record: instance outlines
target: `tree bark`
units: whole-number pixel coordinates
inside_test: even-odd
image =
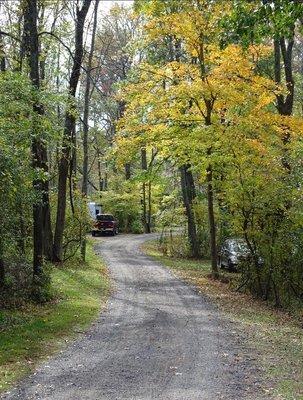
[[[216,232],[215,218],[214,213],[214,203],[213,190],[213,186],[212,179],[213,181],[212,173],[212,169],[211,165],[209,165],[206,172],[207,174],[207,188],[208,210],[209,223],[210,237],[211,260],[212,274],[214,278],[218,278],[219,274],[217,258]]]
[[[206,170],[207,189],[208,211],[209,226],[210,242],[211,258],[212,276],[217,279],[219,277],[218,260],[217,248],[216,237],[216,227],[214,209],[214,201],[213,178],[213,173],[212,166],[213,165],[209,164]],[[205,119],[205,124],[210,127],[211,124],[211,117],[213,105],[212,101],[205,99],[205,103],[207,111]],[[207,151],[207,157],[211,156],[212,152],[211,146]]]
[[[181,177],[181,186],[183,201],[184,206],[186,211],[188,232],[188,236],[190,247],[192,257],[199,258],[200,256],[200,250],[198,241],[196,224],[193,209],[193,202],[196,196],[195,186],[193,176],[189,164],[183,164],[179,169]],[[182,53],[181,48],[181,40],[174,37],[170,35],[170,53],[169,58],[172,62],[174,60],[180,62]]]
[[[6,70],[6,62],[4,48],[3,40],[3,36],[4,35],[0,34],[0,70],[1,72],[5,72]]]
[[[57,207],[56,224],[53,248],[53,260],[57,262],[62,261],[62,256],[63,236],[65,224],[66,205],[67,183],[72,136],[75,126],[75,104],[74,102],[79,79],[83,54],[83,35],[85,19],[87,15],[91,0],[84,0],[83,4],[81,9],[77,8],[77,13],[75,35],[75,49],[73,59],[73,63],[71,75],[69,81],[69,93],[71,105],[67,105],[63,138],[62,154],[59,163],[58,193],[57,202]]]
[[[104,189],[104,179],[102,177],[102,170],[101,157],[101,153],[97,142],[97,165],[98,173],[99,189],[98,189],[101,193]]]
[[[48,177],[49,169],[47,148],[45,144],[41,148],[41,158],[43,165],[43,169],[47,176],[47,178],[42,183],[42,213],[43,235],[43,252],[44,256],[48,261],[52,261],[52,254],[53,236],[51,220],[51,214],[49,193],[49,189],[50,183]],[[41,60],[39,64],[40,68],[40,82],[42,83],[45,78],[45,61]],[[42,109],[43,114],[45,109]]]
[[[198,258],[200,255],[200,251],[197,233],[195,218],[193,210],[193,203],[196,196],[195,186],[193,176],[189,164],[185,164],[180,167],[181,180],[181,184],[183,200],[186,212],[188,229],[188,235],[192,257]]]
[[[95,0],[94,17],[92,33],[91,43],[89,55],[88,60],[86,77],[85,88],[84,103],[83,126],[83,170],[82,191],[83,195],[87,197],[88,189],[88,135],[89,127],[88,123],[89,119],[89,106],[91,91],[91,72],[93,56],[95,45],[95,39],[97,26],[98,16],[98,12],[99,0]]]
[[[3,258],[2,258],[0,254],[0,288],[5,286],[5,267]]]
[[[0,232],[0,288],[5,286],[5,271],[4,254],[4,249],[2,236],[2,232]]]
[[[126,163],[124,167],[125,167],[125,178],[126,180],[130,180],[131,178],[131,167],[130,163]]]
[[[37,24],[38,13],[37,12],[37,4],[36,0],[26,0],[24,16],[24,37],[25,49],[29,66],[30,73],[30,77],[33,87],[34,104],[33,107],[34,114],[33,127],[32,152],[32,161],[33,169],[37,172],[44,167],[43,153],[44,149],[43,143],[39,137],[39,132],[38,121],[39,115],[43,115],[44,111],[42,106],[37,99],[37,92],[40,86],[39,71],[39,48]],[[35,279],[43,273],[43,224],[42,213],[43,181],[39,178],[34,178],[33,183],[33,187],[37,197],[33,206],[33,273]]]
[[[106,170],[104,174],[104,179],[103,190],[106,191],[108,190],[108,175],[107,170]],[[106,167],[107,169],[107,164],[106,163]]]
[[[95,45],[95,39],[97,27],[98,16],[98,12],[99,0],[96,0],[94,10],[94,18],[90,50],[88,60],[87,68],[85,89],[84,104],[83,127],[83,166],[82,189],[82,194],[86,199],[88,192],[88,180],[89,176],[88,169],[88,150],[89,116],[89,107],[91,92],[91,73],[93,56]],[[81,252],[82,260],[85,261],[86,255],[86,238],[84,234],[83,236],[81,246]]]
[[[274,38],[274,56],[275,60],[274,65],[275,76],[275,80],[277,84],[281,84],[281,55],[283,60],[285,81],[288,92],[286,96],[279,94],[277,96],[277,108],[280,115],[291,116],[293,111],[294,95],[294,83],[292,65],[292,55],[293,51],[294,41],[293,37],[289,38],[287,44],[284,37],[279,38]]]
[[[144,177],[144,180],[142,184],[142,220],[144,228],[145,233],[149,233],[151,232],[150,221],[150,215],[149,217],[150,209],[149,203],[150,201],[149,182],[147,183]],[[141,167],[143,171],[147,171],[148,167],[147,166],[147,156],[146,149],[142,147],[141,152]]]
[[[286,95],[280,94],[276,95],[277,101],[277,109],[280,115],[287,116],[291,116],[293,112],[294,96],[294,87],[295,83],[293,77],[293,70],[292,63],[294,40],[294,31],[292,30],[290,38],[286,41],[285,37],[274,37],[274,66],[275,80],[278,85],[280,85],[282,80],[281,65],[281,61],[283,62],[284,70],[284,76],[285,82],[288,92]],[[284,154],[282,160],[282,164],[286,171],[291,172],[291,165],[289,159],[288,150],[287,146],[291,140],[291,134],[289,128],[285,126],[282,141],[284,146]]]
[[[147,212],[148,220],[147,218],[148,229],[148,233],[151,233],[152,225],[151,217],[152,215],[152,184],[150,180],[148,183],[148,201]]]
[[[125,107],[126,105],[125,101],[119,101],[118,106],[118,113],[117,118],[118,120],[123,117],[125,111]],[[125,173],[125,180],[130,180],[131,178],[131,164],[129,163],[125,163],[124,167]]]

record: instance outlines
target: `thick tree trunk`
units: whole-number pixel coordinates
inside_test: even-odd
[[[277,101],[277,109],[280,115],[287,116],[291,116],[293,112],[294,96],[294,87],[295,83],[293,77],[293,70],[292,63],[294,40],[294,31],[292,31],[290,38],[286,41],[285,37],[277,38],[274,39],[274,64],[275,80],[278,85],[280,85],[282,80],[281,63],[282,61],[284,68],[284,73],[283,75],[288,92],[286,95],[280,94],[276,95]],[[285,127],[282,139],[284,147],[284,154],[282,160],[282,165],[287,172],[291,172],[291,167],[288,146],[291,140],[291,133],[288,127]]]
[[[283,61],[284,71],[284,77],[286,85],[288,92],[285,96],[282,94],[277,94],[277,107],[279,114],[283,115],[288,116],[292,115],[293,110],[294,96],[294,83],[292,67],[292,57],[293,51],[294,41],[293,37],[289,39],[287,43],[284,37],[274,39],[274,56],[275,60],[274,64],[275,76],[275,80],[277,84],[281,84],[281,56]]]
[[[292,64],[294,40],[294,26],[290,38],[286,41],[285,37],[275,38],[274,41],[274,64],[275,80],[278,85],[280,85],[282,80],[281,65],[281,61],[283,62],[284,70],[284,76],[285,82],[288,92],[286,95],[280,94],[276,95],[277,101],[277,109],[280,115],[287,116],[291,116],[293,112],[294,98],[294,87],[295,83],[293,77],[293,69]],[[291,171],[291,166],[290,164],[287,146],[291,140],[290,130],[285,126],[284,134],[282,138],[283,144],[285,146],[284,151],[284,155],[282,161],[283,166],[287,171]]]
[[[32,148],[32,163],[34,170],[38,172],[39,170],[44,168],[44,161],[42,155],[44,151],[44,146],[38,135],[39,131],[38,123],[39,115],[43,115],[44,111],[43,108],[36,97],[38,93],[34,93],[40,88],[39,69],[39,47],[37,25],[37,20],[38,16],[37,9],[37,4],[36,0],[26,0],[24,16],[24,37],[25,49],[28,61],[30,73],[30,77],[34,90],[33,94],[34,98],[34,104],[33,108],[34,112]],[[33,206],[33,270],[34,278],[38,278],[43,273],[43,224],[42,213],[43,181],[39,178],[34,178],[33,185],[37,197]]]
[[[65,224],[66,205],[67,183],[72,136],[75,128],[75,106],[74,102],[79,79],[81,66],[83,55],[83,35],[85,19],[92,0],[84,0],[83,4],[81,9],[77,9],[77,13],[75,39],[75,49],[73,59],[73,65],[69,83],[69,93],[71,105],[67,107],[65,118],[62,152],[59,164],[58,192],[57,207],[56,224],[53,249],[53,259],[58,262],[62,260],[62,256],[63,236]]]
[[[183,198],[183,202],[185,207],[187,219],[188,231],[188,235],[192,257],[198,258],[200,256],[200,252],[196,226],[195,218],[193,210],[193,202],[196,196],[195,186],[193,177],[192,173],[190,169],[190,165],[187,164],[180,167],[181,181],[181,185]]]

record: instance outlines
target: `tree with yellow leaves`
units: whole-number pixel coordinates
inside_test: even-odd
[[[249,245],[258,275],[259,253],[255,230],[261,225],[250,222],[250,213],[257,215],[256,202],[262,204],[262,214],[267,207],[271,207],[269,222],[270,230],[277,224],[272,216],[278,216],[282,206],[294,192],[285,189],[284,178],[285,172],[282,167],[283,148],[281,139],[287,130],[300,135],[301,120],[279,115],[274,108],[275,99],[285,94],[285,90],[274,81],[258,73],[259,63],[270,56],[271,48],[262,44],[249,46],[244,48],[234,43],[222,48],[220,40],[221,35],[220,20],[231,12],[228,2],[195,0],[180,3],[148,1],[144,6],[147,21],[144,30],[144,47],[149,46],[153,49],[166,49],[166,57],[146,55],[145,59],[137,65],[127,85],[123,88],[122,93],[127,103],[127,109],[120,127],[120,135],[117,141],[120,151],[148,146],[156,146],[161,155],[175,159],[180,167],[186,165],[188,169],[196,174],[205,189],[207,201],[212,268],[212,276],[218,277],[217,243],[218,233],[216,218],[225,220],[228,213],[229,223],[236,233],[244,236]],[[271,205],[267,204],[271,197],[279,200]],[[262,279],[272,279],[271,273]],[[267,290],[259,287],[260,294]],[[260,196],[266,190],[266,196]]]

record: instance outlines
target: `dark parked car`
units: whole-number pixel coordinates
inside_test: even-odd
[[[104,233],[109,233],[113,235],[117,235],[118,233],[118,222],[114,217],[113,215],[107,214],[98,214],[96,217],[96,222],[95,220],[94,226],[92,230],[92,236],[96,236],[97,234]]]
[[[227,268],[230,270],[236,270],[239,265],[242,262],[248,261],[251,257],[251,254],[246,242],[244,239],[239,239],[233,238],[235,239],[228,239],[224,241],[221,247],[219,254],[219,263],[222,268]]]

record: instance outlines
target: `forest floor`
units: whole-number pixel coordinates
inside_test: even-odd
[[[90,243],[87,250],[87,263],[74,259],[64,264],[64,267],[53,267],[51,271],[52,288],[54,300],[44,305],[38,305],[26,303],[18,310],[12,309],[0,310],[0,392],[2,392],[22,377],[33,371],[39,362],[65,346],[72,339],[80,332],[86,329],[98,315],[101,307],[105,304],[109,294],[109,279],[106,267],[100,258],[94,252]]]
[[[156,235],[120,235],[116,237],[95,238],[95,248],[102,256],[109,269],[113,284],[113,291],[106,308],[92,326],[62,351],[39,366],[35,373],[24,380],[14,389],[3,395],[2,399],[85,400],[204,400],[217,399],[258,400],[271,398],[268,386],[256,361],[255,346],[247,343],[247,332],[236,322],[227,317],[210,301],[209,297],[199,293],[196,288],[173,274],[157,260],[144,254],[141,249],[143,243]]]
[[[208,260],[197,260],[177,259],[165,256],[158,250],[157,242],[153,240],[145,243],[142,247],[145,253],[167,266],[178,276],[197,287],[200,293],[207,296],[224,314],[227,319],[233,321],[244,335],[247,346],[253,349],[255,362],[262,367],[267,385],[262,388],[276,399],[303,400],[303,344],[302,309],[300,312],[301,318],[270,306],[263,302],[258,300],[247,294],[239,293],[233,290],[232,282],[237,274],[221,270],[221,280],[214,280],[209,277],[210,264]]]

